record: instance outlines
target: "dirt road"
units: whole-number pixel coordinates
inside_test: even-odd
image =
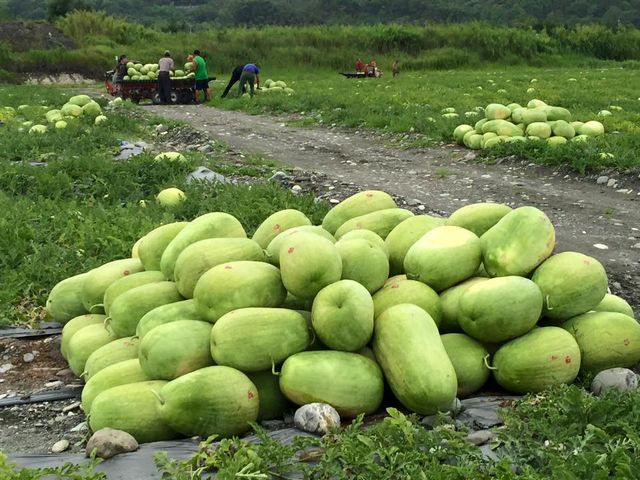
[[[252,115],[199,106],[149,106],[149,110],[164,117],[188,122],[211,137],[227,143],[232,149],[248,153],[258,153],[288,165],[324,173],[333,178],[365,188],[381,189],[404,197],[411,203],[421,202],[430,210],[447,215],[467,203],[490,201],[502,202],[513,206],[534,205],[547,213],[557,229],[557,251],[576,250],[595,257],[603,263],[609,273],[612,292],[621,294],[631,302],[636,309],[640,308],[640,179],[627,177],[623,180],[615,177],[620,183],[616,188],[597,184],[594,178],[583,179],[548,168],[511,162],[493,166],[476,162],[468,150],[449,146],[430,149],[403,150],[385,145],[381,138],[372,133],[352,132],[321,127],[303,128],[288,126],[284,118]]]

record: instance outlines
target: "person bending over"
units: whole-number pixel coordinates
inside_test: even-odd
[[[259,72],[260,73],[259,65],[250,63],[245,65],[242,71],[239,83],[238,97],[242,95],[244,90],[244,86],[248,83],[250,88],[250,96],[253,97],[255,92],[254,91],[254,85],[260,88]]]

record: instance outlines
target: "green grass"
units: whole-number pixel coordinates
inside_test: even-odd
[[[138,238],[162,223],[191,219],[210,211],[225,211],[237,217],[249,234],[270,214],[283,208],[298,208],[307,213],[314,222],[320,222],[327,208],[324,204],[316,204],[312,195],[295,196],[289,191],[264,181],[251,185],[212,185],[201,183],[186,184],[186,175],[197,166],[204,165],[224,175],[264,177],[272,173],[258,157],[252,156],[241,162],[229,163],[224,160],[222,147],[211,156],[185,151],[188,163],[154,162],[152,153],[146,153],[127,161],[113,161],[120,139],[151,139],[152,124],[159,118],[147,118],[126,108],[108,114],[109,121],[106,126],[94,127],[91,123],[80,120],[61,131],[51,129],[45,135],[32,135],[20,130],[20,121],[11,122],[0,129],[0,151],[6,152],[0,162],[0,208],[4,213],[0,218],[0,325],[16,323],[32,323],[42,317],[44,303],[49,291],[58,281],[115,259],[130,256],[131,248]],[[15,107],[23,103],[59,106],[70,95],[57,89],[26,87],[0,87],[0,96],[4,94],[8,104]],[[154,198],[161,189],[174,186],[183,190],[188,198],[178,207],[168,210],[155,203]],[[25,117],[41,121],[42,112],[32,108]],[[31,166],[30,161],[46,161],[48,166]],[[143,199],[147,207],[139,205]]]
[[[473,124],[483,116],[465,117],[465,113],[494,102],[506,104],[514,102],[524,105],[535,97],[550,104],[568,108],[576,120],[585,121],[598,118],[597,113],[613,104],[624,109],[602,120],[608,133],[605,137],[584,145],[571,144],[554,149],[533,142],[507,145],[482,154],[489,158],[510,154],[548,165],[565,165],[582,172],[611,167],[621,170],[637,168],[640,164],[637,153],[640,149],[640,101],[634,81],[638,73],[637,69],[612,67],[608,68],[559,68],[545,69],[526,67],[491,68],[474,70],[403,72],[395,79],[387,75],[379,79],[349,80],[329,70],[263,70],[262,79],[283,80],[296,91],[292,96],[259,93],[253,100],[246,98],[213,99],[212,105],[226,109],[243,110],[253,113],[292,114],[292,123],[299,126],[315,124],[326,125],[336,124],[358,129],[372,129],[396,134],[400,140],[404,134],[412,133],[411,143],[403,142],[404,146],[428,146],[443,142],[451,142],[453,129],[460,123]],[[446,119],[441,116],[441,109],[453,106],[460,115],[460,119]],[[214,93],[220,91],[227,79],[214,83]],[[600,158],[603,152],[613,154],[613,158]],[[529,87],[536,89],[534,93],[526,93]],[[569,82],[574,77],[578,82]]]

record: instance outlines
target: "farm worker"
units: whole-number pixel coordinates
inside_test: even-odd
[[[116,89],[117,95],[122,96],[122,83],[124,80],[124,78],[127,74],[127,66],[128,60],[127,56],[123,54],[118,57],[118,63],[117,63],[114,75],[114,80],[116,85]]]
[[[208,74],[205,61],[201,54],[200,50],[196,49],[194,52],[194,59],[193,59],[195,74],[195,103],[198,104],[198,90],[203,92],[203,101],[210,101],[211,95],[209,85]]]
[[[392,65],[392,71],[393,77],[395,77],[400,74],[400,69],[399,60],[396,59]]]
[[[367,72],[367,74],[375,77],[379,77],[377,63],[375,59],[372,59],[369,63],[369,69]]]
[[[362,72],[364,69],[364,64],[360,58],[356,60],[355,67],[356,72]]]
[[[242,95],[245,88],[245,84],[248,83],[250,88],[250,96],[253,97],[254,95],[254,84],[256,84],[258,89],[260,86],[259,74],[260,72],[258,64],[253,64],[251,63],[244,66],[240,77],[239,84],[238,96]]]
[[[225,98],[232,87],[236,83],[240,80],[242,72],[244,68],[245,64],[241,64],[236,66],[232,72],[231,77],[224,91],[221,96],[221,98]]]
[[[175,69],[174,61],[171,57],[170,51],[166,50],[163,57],[158,62],[159,67],[158,72],[158,90],[161,104],[166,104],[171,102],[171,86],[170,71]]]

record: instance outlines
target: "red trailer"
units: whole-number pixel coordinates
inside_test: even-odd
[[[156,104],[160,103],[157,80],[126,80],[122,82],[122,87],[120,95],[123,99],[129,99],[137,104],[144,99],[148,99]],[[172,104],[185,104],[192,103],[195,98],[195,82],[193,78],[175,79],[171,78],[171,98],[170,100]],[[105,85],[108,92],[112,97],[117,95],[116,85],[113,82],[113,71],[105,72]],[[210,77],[208,81],[213,81],[217,77]]]

